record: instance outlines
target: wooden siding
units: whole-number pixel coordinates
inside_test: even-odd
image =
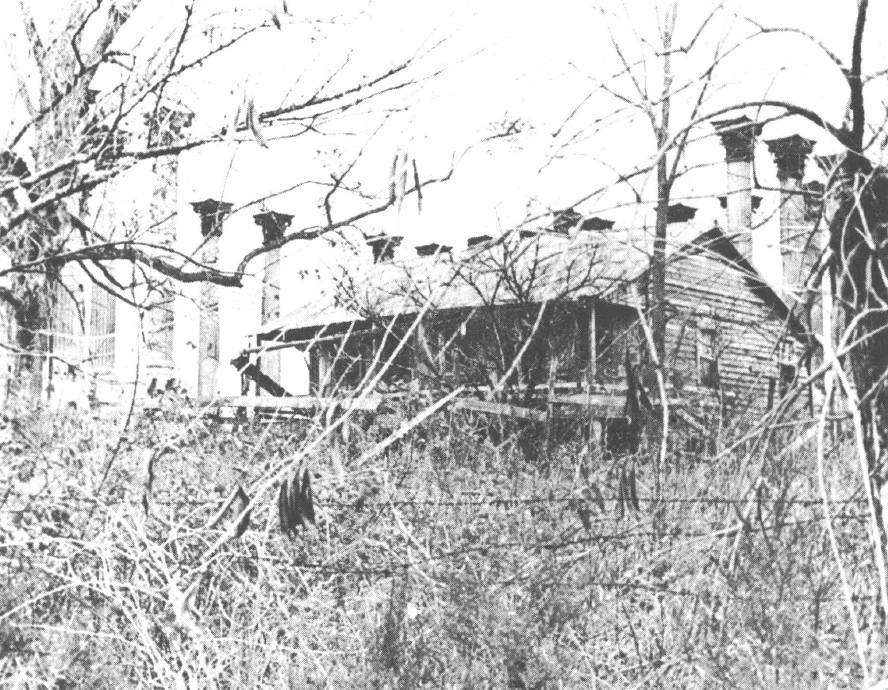
[[[509,388],[523,405],[538,400],[545,386],[568,386],[577,391],[603,391],[626,386],[626,355],[652,399],[658,398],[650,357],[638,326],[638,316],[627,285],[603,298],[586,297],[549,304],[537,334],[527,347],[522,347],[539,314],[539,304],[452,308],[429,312],[382,383],[387,391],[402,390],[411,384],[426,387],[463,384],[489,390],[510,370]],[[741,412],[749,407],[760,410],[767,404],[780,378],[779,345],[789,332],[778,314],[783,307],[773,291],[750,288],[750,276],[718,255],[687,252],[672,259],[667,269],[666,363],[670,395]],[[334,372],[324,392],[352,390],[366,374],[376,351],[382,323],[360,322],[288,330],[287,339],[322,337],[311,349],[314,390],[318,391],[320,369]],[[700,356],[715,357],[718,376],[702,374]],[[648,298],[647,271],[634,282]],[[394,343],[406,327],[406,322],[391,330]],[[520,351],[523,357],[519,367],[510,369],[511,362]],[[375,334],[373,347],[363,338],[362,332]],[[351,328],[353,343],[342,341]],[[382,354],[383,362],[390,355],[391,345]],[[339,355],[344,361],[328,369]]]
[[[777,351],[779,342],[788,335],[786,327],[769,306],[749,289],[742,272],[715,258],[701,255],[688,255],[672,263],[667,270],[667,295],[670,316],[667,325],[668,362],[674,377],[683,377],[686,384],[699,385],[697,334],[699,328],[714,328],[717,333],[717,356],[720,392],[733,394],[739,401],[749,397],[759,404],[766,400],[771,379],[778,377]]]

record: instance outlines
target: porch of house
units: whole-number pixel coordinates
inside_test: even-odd
[[[641,384],[637,366],[640,343],[635,310],[626,306],[589,301],[571,304],[556,315],[545,338],[518,346],[518,374],[501,387],[495,368],[490,366],[491,324],[472,317],[472,310],[450,310],[414,324],[412,316],[391,320],[383,327],[367,321],[292,329],[259,337],[233,363],[243,375],[242,395],[216,400],[214,405],[243,413],[312,416],[322,413],[335,416],[346,410],[384,420],[394,428],[409,421],[390,414],[390,409],[404,409],[407,401],[424,400],[432,404],[457,387],[463,390],[446,408],[492,420],[517,420],[543,429],[573,424],[606,447],[609,435],[618,435],[640,423],[642,417],[661,417],[660,393]],[[666,396],[672,420],[700,433],[706,430],[706,416],[717,410],[722,399],[710,388],[694,385],[673,386],[670,378]],[[295,396],[264,372],[275,369],[274,354],[286,348],[298,348],[308,355],[310,391]],[[503,311],[499,317],[516,317]]]

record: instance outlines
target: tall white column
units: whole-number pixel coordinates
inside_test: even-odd
[[[201,285],[200,314],[200,331],[198,351],[198,399],[210,398],[216,395],[220,345],[219,303],[218,286],[208,281]],[[211,199],[191,203],[195,212],[199,214],[201,219],[201,231],[204,241],[201,253],[201,263],[210,268],[215,267],[218,261],[219,245],[224,220],[231,210],[233,204]]]
[[[254,220],[262,230],[264,247],[269,248],[265,255],[265,261],[261,302],[262,324],[264,326],[278,319],[281,315],[280,300],[280,272],[281,250],[277,244],[283,240],[285,230],[290,226],[293,216],[273,211],[268,211],[254,215]],[[280,383],[281,367],[280,351],[272,350],[260,354],[260,370],[276,382]]]
[[[732,239],[739,252],[748,260],[752,261],[752,169],[756,139],[762,128],[745,116],[713,123],[725,149],[726,174],[727,220],[726,232]]]

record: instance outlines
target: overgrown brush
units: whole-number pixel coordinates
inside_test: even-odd
[[[436,688],[441,687],[574,688],[599,687],[850,687],[859,684],[849,626],[806,447],[791,451],[779,437],[745,456],[698,457],[693,463],[676,453],[655,483],[654,464],[644,452],[615,458],[580,437],[555,444],[544,457],[529,457],[515,439],[487,433],[478,419],[443,412],[380,453],[371,452],[389,432],[370,421],[317,443],[320,425],[282,421],[214,422],[207,418],[138,417],[124,430],[120,420],[48,415],[7,422],[0,522],[5,583],[0,620],[3,677],[17,687],[282,687]],[[865,634],[879,627],[860,501],[844,463],[846,442],[837,436],[831,464],[832,519]],[[293,461],[310,473],[317,524],[304,524],[291,539],[280,533],[273,483],[262,495],[255,488]],[[234,486],[242,486],[251,499],[249,528],[239,538],[226,538],[239,508],[219,512]],[[145,491],[147,456],[153,458],[151,492]]]

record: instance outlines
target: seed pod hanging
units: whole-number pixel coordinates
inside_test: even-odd
[[[278,508],[281,532],[287,536],[291,530],[291,525],[289,515],[287,489],[287,480],[282,478],[278,499]]]
[[[235,533],[235,538],[240,538],[246,532],[250,525],[251,514],[251,510],[246,509],[250,502],[249,497],[241,485],[239,485],[237,490],[236,515],[243,514],[237,525]]]
[[[296,528],[303,526],[303,513],[301,503],[301,495],[298,474],[293,477],[292,482],[288,492],[288,512],[290,521],[291,531],[295,534]]]
[[[305,470],[303,474],[302,483],[300,494],[303,515],[308,522],[315,524],[315,516],[312,492],[308,470]]]

